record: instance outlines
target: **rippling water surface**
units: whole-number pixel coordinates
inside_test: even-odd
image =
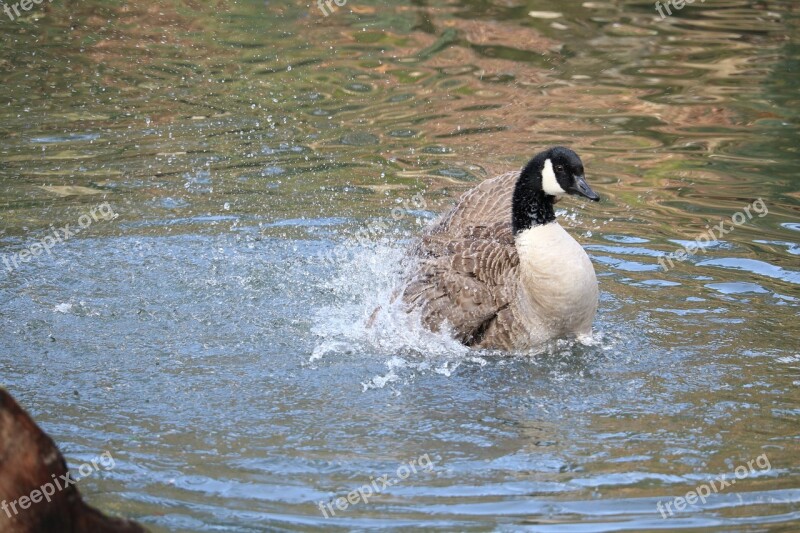
[[[799,36],[797,3],[789,0],[695,2],[662,21],[650,1],[567,2],[521,1],[384,2],[351,0],[325,17],[315,4],[243,1],[209,4],[164,0],[155,4],[57,1],[36,5],[18,21],[0,17],[0,255],[0,380],[59,443],[73,466],[110,449],[117,466],[80,482],[88,500],[105,511],[135,518],[154,531],[225,531],[440,528],[454,530],[608,531],[677,528],[729,531],[791,531],[800,527],[800,219]],[[553,143],[570,145],[584,157],[590,182],[604,200],[590,205],[569,198],[559,205],[562,224],[589,250],[603,293],[594,338],[587,346],[558,341],[539,354],[476,353],[414,327],[387,306],[405,247],[422,226],[480,180],[519,167],[538,150]],[[23,263],[20,254],[105,201],[118,217],[94,221],[72,238]],[[665,519],[656,507],[722,475],[737,483]],[[397,483],[327,519],[319,507],[385,475]],[[665,271],[658,261],[722,224],[726,234]],[[736,468],[760,457],[761,463],[739,480]],[[372,329],[364,323],[378,304],[386,309]],[[423,460],[431,467],[409,472],[401,465]]]

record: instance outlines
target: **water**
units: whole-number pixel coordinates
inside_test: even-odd
[[[0,380],[51,434],[74,466],[109,449],[117,466],[80,482],[91,504],[138,520],[154,531],[226,531],[435,528],[457,530],[601,531],[676,528],[728,531],[790,531],[800,527],[800,416],[798,158],[798,19],[793,1],[695,3],[661,21],[651,2],[349,2],[326,17],[313,5],[245,1],[206,6],[168,0],[152,6],[54,2],[36,6],[20,21],[1,17],[0,96],[0,259],[14,257],[108,201],[118,218],[93,220],[79,234],[16,266],[0,265]],[[478,180],[520,166],[538,149],[565,143],[583,155],[590,184],[604,199],[597,205],[569,199],[559,205],[562,224],[585,245],[597,269],[602,296],[594,338],[587,346],[561,341],[534,355],[474,352],[417,328],[389,306],[404,249],[422,226]],[[730,480],[750,460],[748,476],[665,520],[657,508],[725,474]],[[325,519],[324,505],[386,475],[399,482]],[[665,271],[658,257],[684,247],[725,220],[725,236]],[[384,309],[374,328],[364,326],[377,305]],[[398,477],[426,457],[432,466]],[[425,206],[408,204],[418,194]]]

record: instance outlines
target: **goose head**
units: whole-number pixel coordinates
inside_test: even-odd
[[[540,177],[541,188],[546,194],[557,198],[567,195],[573,195],[582,196],[593,201],[599,201],[599,196],[590,188],[585,179],[584,166],[579,156],[572,150],[562,147],[555,147],[538,155],[532,159],[529,165],[533,164],[529,171],[538,173]]]
[[[593,191],[586,181],[583,163],[578,155],[568,148],[556,146],[534,156],[523,169],[517,182],[512,201],[512,222],[514,234],[537,225],[541,225],[555,221],[555,217],[553,205],[561,198],[567,195],[580,196],[593,201],[599,201],[600,197]]]

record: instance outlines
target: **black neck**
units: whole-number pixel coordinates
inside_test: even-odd
[[[548,195],[542,190],[542,182],[541,171],[545,165],[535,157],[522,171],[516,184],[512,199],[512,228],[515,236],[520,232],[535,226],[542,225],[555,221],[554,196]]]

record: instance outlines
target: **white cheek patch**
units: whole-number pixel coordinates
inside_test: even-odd
[[[564,196],[566,193],[559,184],[556,177],[551,159],[546,159],[542,173],[542,188],[545,193],[552,196]]]

